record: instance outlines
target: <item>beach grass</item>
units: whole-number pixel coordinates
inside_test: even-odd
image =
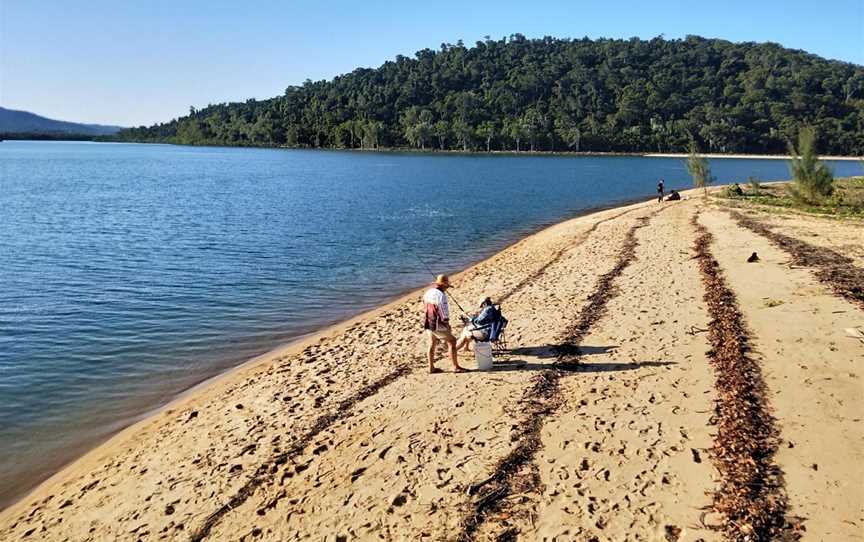
[[[715,193],[725,204],[735,207],[759,208],[769,212],[786,212],[790,211],[822,216],[857,219],[864,218],[864,177],[848,177],[834,179],[834,194],[818,203],[806,202],[794,197],[787,188],[789,183],[760,184],[758,180],[750,179],[746,185],[742,183],[743,194],[736,194],[730,186]]]

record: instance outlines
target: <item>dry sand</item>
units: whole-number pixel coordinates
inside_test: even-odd
[[[713,203],[692,196],[680,202],[639,204],[570,220],[536,234],[454,277],[456,297],[464,303],[485,294],[502,301],[510,324],[508,361],[493,372],[429,375],[424,365],[418,291],[231,373],[125,431],[60,472],[0,516],[0,540],[427,540],[486,539],[515,535],[524,540],[716,540],[721,534],[705,525],[724,522],[710,507],[720,474],[713,463],[715,386],[706,331],[711,324],[703,299],[705,291],[694,254],[693,214],[716,237],[711,247],[740,306],[764,374],[782,445],[772,460],[783,472],[790,522],[800,522],[804,540],[852,540],[864,530],[863,341],[846,336],[843,329],[864,326],[864,310],[836,296],[807,269],[788,267],[788,256],[734,221]],[[571,338],[573,322],[584,317],[589,324],[577,341],[581,349],[576,370],[557,372],[561,344]],[[806,228],[829,246],[836,235],[834,222],[807,218]],[[550,408],[531,394],[542,377],[557,375]],[[787,235],[802,236],[804,219],[773,220]],[[518,455],[534,427],[537,445],[526,455]],[[619,265],[627,239],[632,240],[633,257]],[[611,288],[598,297],[596,290],[604,273]],[[762,261],[750,265],[744,260],[756,250]],[[510,467],[512,476],[495,478]]]
[[[769,226],[776,227],[782,232],[816,246],[835,250],[851,259],[857,267],[864,268],[864,221],[848,219],[844,220],[834,220],[799,214],[794,215],[786,214],[766,214],[760,216],[760,220]]]

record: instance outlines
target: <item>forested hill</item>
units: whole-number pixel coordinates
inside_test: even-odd
[[[601,151],[686,151],[692,138],[703,151],[720,152],[782,153],[801,125],[816,125],[821,153],[864,155],[864,68],[771,44],[739,43],[694,37],[681,40],[529,39],[516,34],[508,39],[479,41],[474,47],[444,44],[439,50],[424,49],[411,58],[400,56],[376,69],[360,69],[333,79],[289,87],[282,96],[262,101],[211,105],[168,123],[122,131],[118,138],[131,141],[157,141],[194,144],[361,148],[406,147],[466,150]]]

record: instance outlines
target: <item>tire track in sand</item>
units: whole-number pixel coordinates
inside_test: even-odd
[[[705,289],[704,297],[710,318],[708,337],[711,349],[708,353],[709,361],[714,368],[717,397],[715,416],[717,431],[711,457],[721,476],[719,486],[713,494],[713,510],[723,518],[722,525],[708,526],[723,532],[725,538],[734,541],[775,540],[794,540],[800,538],[800,522],[793,525],[785,518],[788,502],[784,486],[783,474],[773,459],[778,447],[779,432],[770,413],[767,388],[759,363],[749,355],[751,340],[734,292],[728,287],[719,265],[709,249],[714,237],[698,220],[698,213],[690,220],[698,234],[694,246]]]
[[[532,465],[535,456],[541,445],[541,432],[545,419],[555,413],[565,400],[560,393],[559,380],[568,373],[578,369],[580,353],[579,345],[595,322],[603,316],[608,301],[616,294],[614,282],[635,258],[635,250],[638,244],[636,230],[646,226],[649,220],[659,213],[662,209],[640,218],[629,230],[614,267],[599,278],[586,306],[579,313],[575,321],[564,333],[557,353],[556,367],[542,372],[533,378],[533,384],[524,394],[519,403],[520,407],[525,413],[520,424],[520,432],[514,435],[517,443],[510,453],[499,461],[491,477],[469,487],[468,494],[478,496],[471,505],[471,510],[461,521],[461,530],[455,537],[458,542],[473,541],[480,527],[496,513],[502,512],[507,505],[507,497],[538,487],[540,482],[536,467]],[[507,531],[499,539],[514,539],[517,533]]]

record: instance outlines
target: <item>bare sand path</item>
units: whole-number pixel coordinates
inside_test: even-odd
[[[779,215],[751,213],[741,211],[750,216],[758,216],[759,220],[768,226],[776,228],[786,234],[816,246],[835,250],[851,259],[856,266],[864,268],[864,220],[855,220],[851,219],[843,220],[803,215]]]
[[[508,501],[474,535],[478,541],[528,533],[537,540],[642,540],[646,539],[709,540],[716,538],[714,532],[699,528],[700,508],[711,503],[706,494],[712,487],[712,467],[705,451],[711,444],[708,423],[712,408],[711,373],[704,361],[705,339],[693,329],[705,329],[708,320],[701,307],[701,284],[690,254],[693,234],[689,221],[693,205],[672,206],[636,230],[635,258],[614,282],[615,295],[611,297],[603,314],[580,344],[580,367],[560,380],[564,404],[542,428],[542,445],[532,463],[519,474],[527,480],[536,475],[536,483],[508,497]],[[545,357],[554,357],[553,348],[546,347]]]
[[[701,302],[702,284],[690,254],[694,235],[689,221],[693,206],[678,206],[659,216],[638,233],[637,257],[618,282],[619,295],[610,302],[607,314],[584,340],[583,370],[563,380],[567,406],[544,430],[544,445],[536,461],[545,487],[538,511],[537,536],[545,540],[628,540],[647,539],[712,540],[715,534],[699,527],[700,509],[711,503],[705,492],[711,490],[713,469],[705,451],[711,446],[709,421],[713,399],[711,370],[703,360],[707,346],[703,334],[692,331],[706,328],[708,320]]]

